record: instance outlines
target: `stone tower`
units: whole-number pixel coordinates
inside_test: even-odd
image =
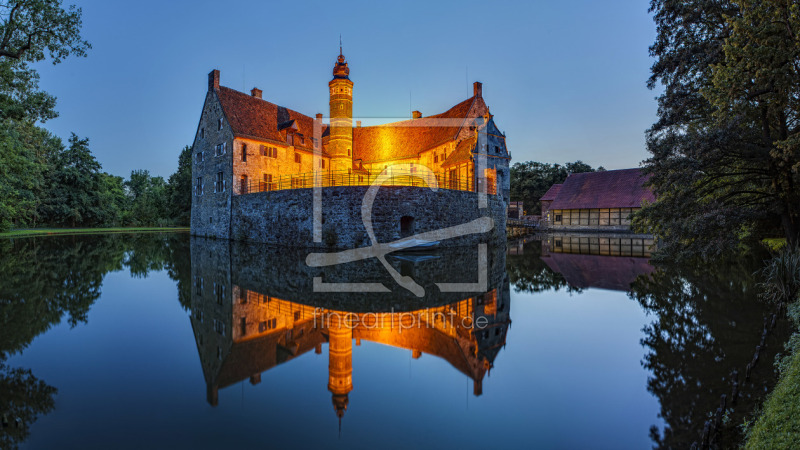
[[[328,329],[329,333],[329,379],[328,388],[332,395],[332,402],[340,422],[349,404],[348,395],[353,388],[352,379],[352,339],[353,333],[351,321],[347,313],[342,316],[329,317]]]
[[[353,83],[349,78],[349,69],[341,50],[340,44],[340,53],[333,70],[333,78],[329,83],[330,103],[330,135],[327,149],[331,156],[331,170],[346,172],[353,168],[352,150],[353,146],[352,111],[353,103],[352,99]]]

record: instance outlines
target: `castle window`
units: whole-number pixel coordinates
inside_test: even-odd
[[[294,158],[296,163],[301,163],[301,157],[300,153],[295,153],[295,158]]]
[[[560,214],[555,214],[555,222],[559,223],[562,222],[562,215]]]
[[[223,124],[223,118],[219,118],[218,121],[218,130],[222,130]]]
[[[325,161],[324,159],[320,159],[320,168],[325,169]]]
[[[271,329],[276,328],[277,322],[278,321],[274,318],[264,321],[260,322],[259,325],[259,332],[263,332],[269,329]]]
[[[204,138],[205,137],[204,132],[204,128],[201,128],[200,133],[201,138]]]
[[[247,162],[247,145],[243,143],[241,147],[242,157],[242,162]]]
[[[438,163],[438,154],[434,154],[434,163]]]
[[[225,336],[225,325],[222,321],[215,319],[214,322],[214,328],[216,332],[222,336]],[[218,353],[221,357],[221,353],[219,350]]]
[[[203,188],[202,177],[197,177],[196,182],[195,192],[197,196],[202,196],[203,194]]]
[[[348,156],[351,156],[351,149],[349,148],[348,147],[347,152]]]
[[[214,189],[217,193],[226,191],[225,190],[225,182],[223,172],[218,172],[216,176],[216,179],[214,183]]]
[[[215,156],[220,156],[225,154],[226,152],[227,144],[228,143],[224,142],[215,146]]]
[[[204,156],[203,152],[197,152],[196,157],[196,163],[202,163],[204,158],[202,157]]]
[[[224,301],[225,293],[225,286],[220,284],[219,286],[215,284],[214,289],[214,290],[216,297],[217,304],[222,305],[223,305]]]
[[[272,175],[270,174],[263,174],[263,180],[261,188],[261,191],[270,191],[274,189],[274,186],[272,182]]]
[[[273,158],[277,158],[278,156],[277,148],[275,147],[269,147],[262,145],[261,145],[260,149],[262,157],[263,156],[265,156]]]

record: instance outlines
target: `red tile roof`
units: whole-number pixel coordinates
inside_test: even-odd
[[[280,132],[293,124],[297,126],[297,132],[305,136],[305,143],[301,145],[295,141],[295,146],[311,151],[312,145],[314,119],[292,110],[226,87],[220,86],[218,93],[219,99],[226,117],[236,136],[260,140],[267,140],[285,142],[285,135]]]
[[[476,137],[469,137],[471,138],[464,139],[457,144],[456,148],[447,159],[442,167],[446,167],[469,161],[472,159],[474,149],[476,145]]]
[[[551,201],[555,200],[562,186],[562,184],[553,184],[549,189],[540,199],[540,201]]]
[[[443,113],[426,117],[376,126],[353,128],[353,151],[356,159],[361,159],[365,162],[372,162],[403,158],[415,158],[422,152],[462,137],[468,132],[473,120],[482,116],[489,110],[481,97],[472,97],[459,103]]]
[[[649,262],[649,258],[556,253],[552,253],[541,259],[554,271],[560,273],[571,286],[578,288],[596,288],[620,291],[629,291],[631,285],[639,275],[646,275],[653,272],[654,268]]]
[[[626,208],[640,207],[643,201],[654,202],[655,198],[651,190],[643,186],[648,177],[644,176],[638,168],[629,169],[571,174],[564,182],[550,208],[551,210],[566,209]]]
[[[482,97],[469,97],[443,113],[422,118],[369,127],[357,127],[353,129],[353,149],[354,159],[361,159],[364,163],[405,158],[415,158],[422,152],[469,135],[475,120],[489,111]],[[221,85],[217,91],[224,113],[236,136],[260,140],[285,142],[285,133],[293,127],[306,138],[303,146],[295,141],[295,146],[312,150],[314,119],[295,111]],[[467,143],[462,142],[448,160],[448,166],[471,158],[471,149],[466,149]],[[329,127],[323,124],[322,137],[329,135]]]

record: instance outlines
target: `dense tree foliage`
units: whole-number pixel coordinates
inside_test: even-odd
[[[647,132],[648,149],[653,155],[645,163],[658,199],[656,203],[645,208],[635,219],[636,226],[651,230],[659,236],[663,253],[680,257],[699,253],[710,257],[735,248],[747,238],[781,234],[795,244],[800,234],[800,67],[800,13],[798,3],[774,0],[693,1],[652,0],[651,7],[657,27],[657,39],[650,49],[655,60],[648,86],[664,85],[664,92],[659,98],[659,119]]]
[[[10,367],[7,362],[10,356],[21,353],[39,335],[62,322],[75,326],[88,320],[90,309],[100,297],[104,276],[110,272],[126,270],[134,277],[146,277],[153,271],[166,270],[177,283],[179,301],[186,309],[190,292],[191,266],[188,237],[184,235],[154,233],[81,236],[66,236],[0,240],[0,273],[4,274],[0,288],[0,416],[8,422],[0,425],[0,448],[15,448],[28,437],[31,427],[39,416],[49,413],[54,408],[57,389],[38,379],[29,369]]]
[[[191,151],[184,149],[179,159],[179,169],[167,183],[160,177],[153,177],[146,171],[134,171],[128,181],[101,171],[101,166],[90,150],[88,139],[72,135],[67,145],[37,124],[57,116],[54,97],[38,89],[38,74],[29,64],[47,60],[57,64],[70,55],[84,56],[91,45],[80,37],[81,10],[75,7],[63,8],[59,0],[0,1],[0,232],[13,227],[36,226],[65,226],[188,225],[191,199]]]
[[[43,121],[58,116],[54,109],[56,99],[48,94],[38,90],[38,73],[29,65],[48,59],[56,64],[71,55],[84,56],[91,45],[81,38],[82,14],[80,9],[72,6],[65,10],[62,6],[60,0],[0,0],[0,121],[9,118],[19,120],[26,119]]]
[[[179,224],[187,225],[190,223],[191,213],[192,179],[192,146],[185,146],[179,156],[177,171],[169,177],[167,185],[167,202],[170,216]]]
[[[531,215],[537,214],[542,210],[539,200],[553,184],[563,183],[569,174],[596,171],[592,167],[579,160],[565,165],[544,163],[529,161],[514,164],[510,170],[511,178],[511,201],[523,201],[526,214]],[[596,170],[605,170],[602,166]]]

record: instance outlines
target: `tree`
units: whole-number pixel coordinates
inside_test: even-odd
[[[21,119],[26,117],[35,120],[45,120],[56,117],[55,107],[55,98],[44,92],[38,91],[38,73],[28,65],[49,58],[55,65],[70,55],[84,56],[91,45],[80,37],[82,9],[70,6],[67,10],[63,9],[60,0],[0,0],[0,120],[8,118]]]
[[[169,210],[171,217],[177,225],[189,226],[191,215],[192,177],[192,150],[191,146],[185,146],[179,156],[178,163],[178,167],[175,173],[170,176],[168,182],[168,198]]]
[[[8,120],[0,124],[0,231],[6,230],[12,226],[35,224],[38,218],[37,210],[42,192],[46,188],[45,175],[50,161],[63,147],[61,140],[29,121],[16,121]]]
[[[167,186],[162,177],[158,176],[154,177],[146,170],[133,170],[129,180],[124,183],[130,203],[130,207],[127,220],[130,224],[144,226],[163,226],[169,224],[167,206]]]
[[[800,199],[797,186],[800,157],[798,150],[798,96],[800,92],[800,49],[797,5],[789,2],[740,0],[734,1],[695,0],[687,2],[652,0],[650,9],[657,25],[657,39],[649,50],[656,59],[648,85],[664,84],[664,92],[659,98],[659,120],[647,131],[647,144],[652,156],[644,163],[658,200],[634,216],[635,228],[654,232],[660,239],[661,253],[678,257],[694,255],[714,256],[735,248],[748,238],[782,233],[791,243],[797,243],[800,232]]]
[[[544,163],[529,161],[521,163],[515,163],[510,170],[511,178],[511,198],[515,201],[523,201],[527,214],[537,214],[541,208],[539,200],[553,184],[563,183],[570,173],[594,172],[596,170],[579,160],[564,165]],[[597,170],[605,170],[601,167]]]
[[[95,225],[101,223],[103,216],[100,201],[100,172],[101,166],[89,150],[87,138],[81,139],[73,133],[69,140],[69,147],[63,150],[57,157],[48,177],[49,190],[40,208],[42,218],[48,223],[73,226],[84,225]]]

